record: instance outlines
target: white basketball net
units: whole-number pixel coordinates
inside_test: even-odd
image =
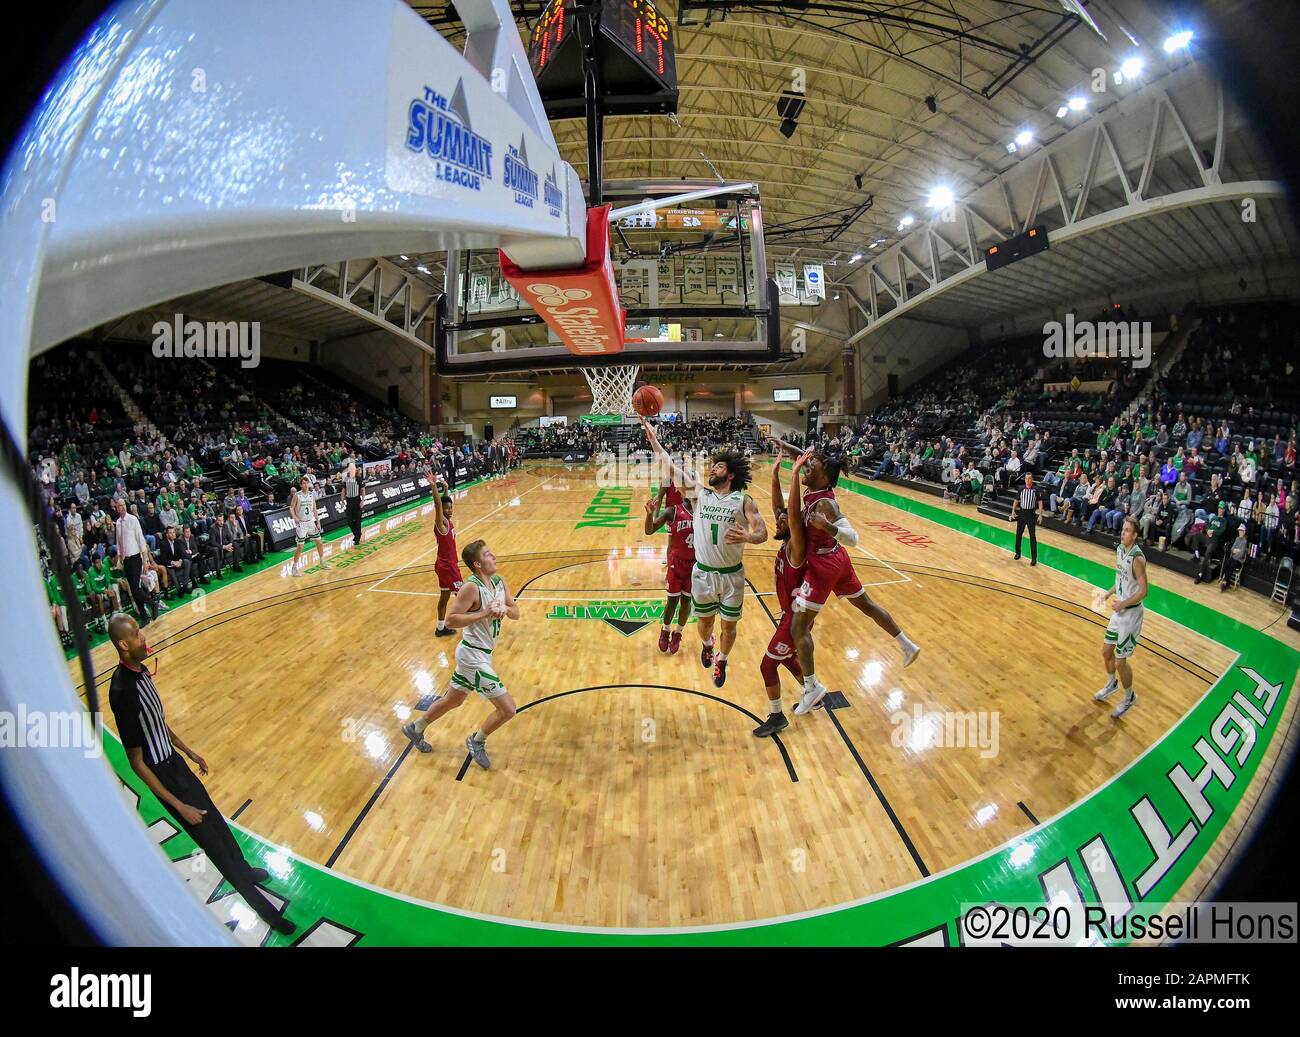
[[[620,414],[627,415],[633,413],[632,402],[633,389],[639,369],[639,365],[622,365],[606,367],[582,368],[582,372],[592,391],[591,414]]]

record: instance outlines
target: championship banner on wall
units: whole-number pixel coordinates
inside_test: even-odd
[[[470,278],[470,289],[469,306],[480,308],[488,305],[491,294],[491,276],[485,273],[473,273]]]
[[[693,258],[685,260],[684,281],[685,290],[689,293],[707,293],[707,267],[706,260],[702,258]]]
[[[629,298],[639,303],[647,300],[647,291],[649,287],[651,264],[644,261],[629,261],[619,268],[619,281],[620,295],[625,298]]]
[[[657,267],[658,291],[662,296],[671,297],[676,294],[676,284],[675,261],[670,258],[659,260]]]
[[[431,485],[423,474],[386,481],[364,489],[362,497],[362,519],[369,518],[431,494]],[[295,536],[295,524],[289,508],[283,507],[261,512],[272,550],[280,550],[293,543]],[[331,494],[317,499],[316,503],[322,532],[328,532],[347,524],[346,504],[342,494]]]
[[[715,260],[715,276],[718,293],[728,293],[739,294],[739,284],[738,280],[739,264],[736,257],[720,257]]]
[[[779,292],[782,297],[796,298],[796,269],[794,264],[786,263],[776,263],[774,267],[774,273]]]
[[[804,283],[807,296],[824,300],[826,296],[823,268],[821,264],[804,264]]]

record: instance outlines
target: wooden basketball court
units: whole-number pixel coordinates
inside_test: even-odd
[[[773,628],[773,542],[747,550],[748,595],[726,687],[714,689],[692,626],[675,658],[657,652],[665,537],[643,535],[645,489],[601,490],[593,468],[539,465],[456,494],[459,542],[486,538],[522,608],[522,619],[503,628],[495,660],[521,711],[490,740],[492,771],[470,766],[463,742],[491,708],[473,697],[428,732],[433,754],[415,753],[398,727],[449,678],[455,638],[433,638],[437,590],[430,505],[372,524],[361,551],[330,551],[334,569],[291,581],[283,564],[169,614],[148,629],[171,725],[208,759],[214,800],[248,830],[295,856],[403,897],[520,922],[626,929],[731,925],[826,909],[896,889],[986,854],[1060,813],[1118,775],[1182,718],[1233,663],[1234,652],[1170,619],[1149,614],[1134,664],[1139,703],[1120,723],[1090,697],[1103,680],[1098,654],[1106,619],[1090,609],[1091,585],[1048,566],[1012,562],[1007,551],[921,517],[841,491],[841,504],[863,536],[854,556],[863,582],[924,651],[905,672],[893,641],[844,603],[829,605],[816,624],[819,677],[843,696],[839,706],[799,718],[776,740],[750,734],[767,710],[758,663]],[[770,520],[770,464],[759,464],[751,490]],[[107,682],[115,657],[105,645],[95,654],[100,680]],[[787,713],[797,690],[786,673]]]

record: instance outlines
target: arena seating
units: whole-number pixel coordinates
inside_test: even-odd
[[[1034,473],[1044,494],[1074,488],[1055,482],[1066,460],[1075,449],[1101,472],[1117,475],[1118,509],[1127,514],[1137,501],[1145,502],[1168,462],[1177,473],[1195,446],[1201,464],[1185,500],[1164,527],[1156,526],[1146,549],[1156,562],[1195,576],[1201,569],[1199,557],[1187,546],[1200,510],[1212,516],[1224,501],[1230,540],[1240,522],[1246,524],[1251,554],[1238,579],[1243,586],[1270,594],[1282,559],[1299,557],[1296,532],[1296,429],[1300,416],[1300,382],[1294,370],[1300,313],[1287,304],[1215,308],[1187,316],[1197,324],[1181,354],[1163,378],[1153,377],[1140,399],[1141,375],[1118,360],[1090,359],[1077,369],[1042,362],[1042,338],[1035,335],[973,349],[841,432],[839,446],[853,455],[859,473],[902,482],[938,495],[972,496],[958,475],[975,465],[984,477],[976,504],[988,516],[1008,520],[1019,479],[997,474],[1012,452],[1019,457],[1038,439],[1040,454],[1020,471]],[[1105,379],[1115,382],[1109,394],[1045,393],[1044,382],[1068,382],[1077,373],[1082,381]],[[1117,532],[1048,517],[1047,526],[1104,544],[1117,544]],[[1139,466],[1148,464],[1145,486]],[[1253,503],[1241,504],[1248,489]]]

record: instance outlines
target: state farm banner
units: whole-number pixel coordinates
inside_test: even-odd
[[[369,518],[431,494],[431,487],[427,478],[422,474],[385,481],[365,488],[362,497],[362,518]],[[279,550],[294,542],[295,526],[289,507],[260,512],[266,528],[272,549]],[[330,494],[316,500],[322,533],[347,525],[346,504],[342,494]]]
[[[609,247],[609,205],[588,209],[586,251],[586,261],[582,267],[547,271],[522,271],[501,251],[499,257],[502,276],[512,284],[526,303],[534,308],[564,345],[575,355],[585,356],[617,354],[623,352],[625,314],[620,304]]]

